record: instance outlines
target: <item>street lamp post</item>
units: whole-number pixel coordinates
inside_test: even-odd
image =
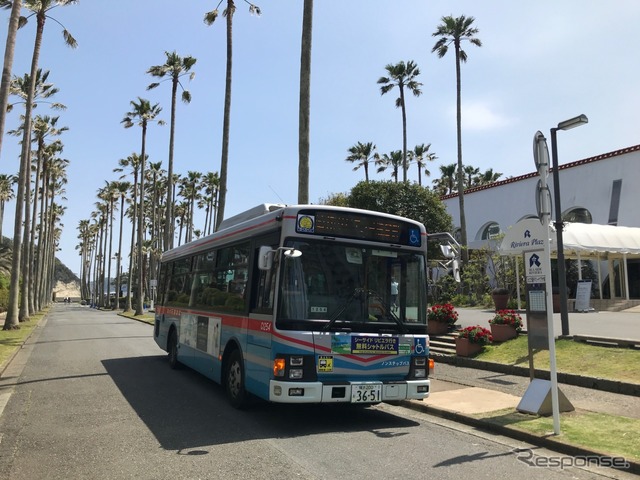
[[[556,134],[558,130],[568,130],[579,126],[588,123],[588,117],[583,114],[560,123],[555,127],[550,129],[552,156],[553,177],[554,187],[555,219],[554,223],[557,235],[557,261],[560,302],[561,323],[563,336],[569,336],[569,328],[567,304],[567,296],[566,273],[563,246],[563,230],[562,211],[560,197],[560,192],[557,147],[557,141]]]

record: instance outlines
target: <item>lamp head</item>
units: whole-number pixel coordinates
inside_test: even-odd
[[[562,130],[568,130],[582,125],[588,123],[588,119],[586,115],[582,114],[578,116],[558,123],[557,129]]]

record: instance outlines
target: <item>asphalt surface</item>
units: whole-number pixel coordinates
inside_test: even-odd
[[[483,368],[481,363],[470,360],[461,363],[465,366],[456,365],[454,357],[446,362],[444,358],[436,360],[435,372],[432,376],[432,390],[429,398],[422,402],[403,402],[404,406],[434,414],[476,427],[489,430],[569,455],[596,455],[600,453],[553,442],[553,438],[523,434],[507,428],[501,429],[478,420],[478,414],[509,408],[515,409],[520,402],[530,383],[529,377],[521,374],[521,370],[513,374],[506,371],[498,372]],[[604,391],[595,388],[560,383],[559,388],[577,410],[603,413],[640,419],[640,395],[629,395]],[[590,335],[633,339],[640,338],[640,311],[569,313],[571,334]],[[458,309],[460,315],[459,322],[461,326],[474,325],[484,325],[492,316],[492,311],[473,309]],[[640,474],[640,463],[631,461],[630,473]],[[558,322],[556,336],[560,330],[559,317],[556,313],[553,320]],[[632,390],[638,392],[636,385]]]

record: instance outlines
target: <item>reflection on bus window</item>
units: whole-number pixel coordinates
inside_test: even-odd
[[[286,325],[286,321],[312,321],[369,322],[392,323],[397,322],[419,324],[425,324],[424,293],[420,287],[424,283],[425,273],[423,256],[414,253],[349,246],[332,243],[310,241],[306,242],[296,242],[291,245],[302,252],[301,257],[294,259],[284,259],[281,273],[279,314],[280,326]]]

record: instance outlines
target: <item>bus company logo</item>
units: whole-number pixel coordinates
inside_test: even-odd
[[[315,217],[310,215],[299,214],[297,217],[297,231],[304,233],[314,233],[315,225]]]

